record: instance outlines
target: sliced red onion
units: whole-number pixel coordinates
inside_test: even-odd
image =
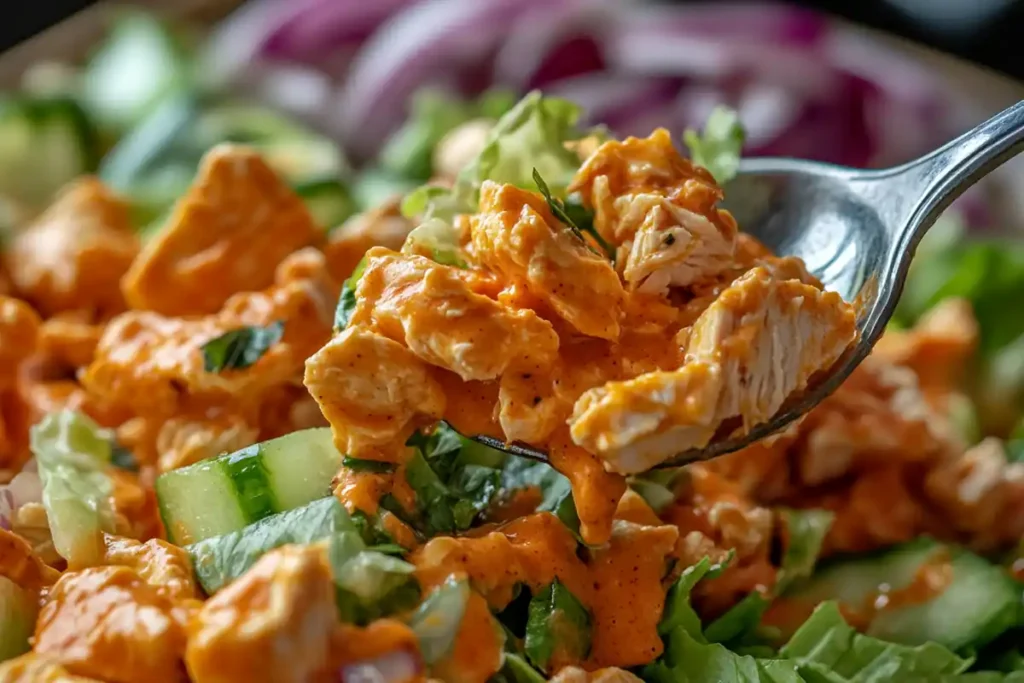
[[[0,485],[0,529],[11,530],[13,517],[16,508],[14,496],[7,485]]]
[[[19,508],[28,503],[38,503],[42,501],[42,486],[41,479],[36,471],[23,471],[16,475],[7,486],[7,490],[11,495],[14,509]]]
[[[338,680],[342,683],[402,683],[416,679],[422,672],[423,668],[422,663],[415,653],[404,650],[399,650],[373,659],[346,665],[341,668],[338,675]]]
[[[414,91],[425,85],[464,87],[468,79],[471,85],[485,86],[489,80],[491,60],[512,22],[531,8],[552,8],[570,0],[429,0],[414,5],[385,23],[358,55],[338,99],[338,130],[357,156],[367,156],[377,149],[386,135],[405,117],[407,101]],[[472,78],[474,72],[487,76],[480,81]]]

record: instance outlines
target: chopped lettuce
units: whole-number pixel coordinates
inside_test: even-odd
[[[407,237],[402,249],[403,253],[426,254],[434,261],[440,264],[462,268],[466,268],[467,264],[458,241],[458,235],[450,224],[438,218],[429,218],[412,230]]]
[[[676,499],[676,487],[680,481],[688,475],[684,467],[653,470],[629,477],[628,482],[631,489],[642,497],[655,512],[660,513],[673,503]]]
[[[782,509],[778,512],[786,527],[787,542],[777,581],[776,592],[781,592],[794,582],[808,577],[812,574],[822,549],[824,541],[834,519],[834,515],[831,511],[816,509],[802,510]]]
[[[410,217],[422,215],[423,219],[438,218],[449,224],[456,214],[474,212],[478,203],[480,186],[484,180],[510,184],[527,189],[534,189],[533,170],[537,170],[547,181],[556,197],[564,197],[566,188],[579,166],[579,160],[575,153],[566,148],[566,143],[581,137],[576,125],[580,115],[578,106],[566,100],[542,96],[540,92],[531,92],[500,118],[489,133],[485,146],[478,156],[461,172],[451,189],[445,189],[434,186],[424,186],[408,195],[402,205],[403,214]]]
[[[826,602],[820,605],[780,651],[780,655],[833,680],[852,681],[906,680],[911,677],[925,678],[935,676],[960,674],[969,667],[972,660],[962,658],[941,645],[930,643],[914,646],[894,644],[861,634],[845,622],[836,603]]]
[[[684,570],[667,593],[663,615],[658,630],[663,637],[669,636],[677,631],[681,631],[700,642],[706,642],[703,632],[700,618],[690,603],[690,596],[693,589],[702,578],[713,578],[721,574],[731,559],[731,554],[723,563],[715,564],[707,557]]]
[[[642,669],[641,678],[652,683],[802,683],[806,680],[800,676],[795,663],[783,660],[757,659],[751,656],[737,654],[719,644],[708,644],[695,637],[681,627],[673,632],[663,657]]]
[[[390,473],[395,471],[398,465],[389,462],[374,460],[355,458],[348,456],[344,456],[342,462],[345,467],[356,472],[379,473]]]
[[[684,133],[684,139],[694,163],[707,169],[719,184],[724,184],[734,178],[738,170],[741,150],[745,139],[745,133],[736,111],[724,106],[717,106],[709,115],[702,133],[688,128]]]
[[[467,101],[438,90],[426,88],[414,94],[410,106],[410,114],[401,128],[392,135],[383,148],[379,157],[382,167],[407,178],[426,181],[433,175],[433,156],[435,148],[444,136],[459,126],[475,118],[496,119],[508,111],[514,104],[513,96],[509,91],[495,90],[488,91],[474,101]]]
[[[206,539],[186,547],[192,559],[196,577],[206,592],[212,595],[250,569],[264,553],[281,546],[291,544],[307,544],[322,540],[341,532],[358,533],[343,506],[333,497],[328,497],[297,508],[269,516],[234,532]]]
[[[467,580],[450,577],[446,582],[430,593],[409,620],[409,626],[418,638],[423,659],[429,665],[440,661],[451,652],[470,598],[471,589]]]
[[[49,414],[30,430],[30,445],[37,462],[42,485],[42,501],[46,512],[56,551],[73,567],[88,566],[99,563],[103,554],[102,532],[112,532],[114,528],[113,512],[110,501],[113,485],[105,470],[111,464],[112,448],[110,434],[81,413],[65,410]]]
[[[33,634],[38,610],[38,597],[35,593],[24,589],[5,576],[0,575],[0,662],[19,656],[31,649],[30,640]]]
[[[267,326],[246,326],[229,331],[205,343],[201,348],[204,360],[204,371],[213,373],[227,370],[248,368],[257,362],[272,346],[280,341],[284,332],[283,322],[277,321]]]
[[[336,307],[334,319],[334,332],[338,333],[347,327],[350,321],[356,305],[356,296],[355,291],[367,264],[364,256],[359,262],[352,273],[343,284],[338,303]]]
[[[359,624],[366,624],[376,619],[411,608],[418,602],[420,595],[419,585],[413,577],[414,567],[399,558],[367,548],[358,533],[346,531],[332,535],[329,542],[328,555],[336,586],[336,602],[340,616],[343,621]]]
[[[491,683],[545,683],[546,678],[528,663],[524,657],[516,653],[506,652],[502,669],[490,679]]]
[[[562,661],[583,661],[589,656],[591,641],[591,619],[588,610],[570,590],[557,579],[540,590],[531,598],[525,636],[524,649],[531,662],[542,670],[549,671],[552,658]]]

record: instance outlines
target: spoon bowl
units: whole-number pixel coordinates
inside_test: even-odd
[[[1024,148],[1024,101],[1021,101],[941,148],[917,160],[889,169],[864,171],[808,161],[766,158],[743,160],[736,178],[726,185],[724,207],[731,211],[743,231],[752,235],[777,254],[801,258],[826,289],[834,291],[856,306],[859,338],[830,369],[784,407],[770,421],[756,426],[741,436],[716,439],[703,448],[685,450],[659,466],[671,467],[730,453],[780,430],[813,408],[836,389],[868,355],[894,312],[917,244],[943,211],[966,189]],[[544,452],[525,445],[503,443],[488,437],[475,437],[483,443],[525,457],[545,460]]]

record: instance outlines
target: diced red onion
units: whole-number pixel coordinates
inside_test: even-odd
[[[413,680],[422,672],[422,663],[415,653],[404,650],[399,650],[373,659],[346,665],[339,670],[338,679],[341,683],[401,683]]]

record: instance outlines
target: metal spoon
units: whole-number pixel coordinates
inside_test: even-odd
[[[734,214],[742,230],[754,236],[778,254],[800,257],[827,288],[858,304],[857,325],[861,336],[823,378],[773,418],[740,437],[717,440],[702,448],[683,451],[661,465],[667,467],[711,458],[740,449],[779,430],[814,407],[837,388],[867,356],[892,315],[903,288],[910,262],[921,238],[956,197],[988,173],[1024,149],[1024,101],[1021,101],[932,153],[895,168],[864,171],[808,161],[766,158],[743,160],[739,175],[727,185],[725,206]],[[489,437],[477,436],[479,442],[527,458],[546,460],[545,452],[522,444],[507,444]]]

